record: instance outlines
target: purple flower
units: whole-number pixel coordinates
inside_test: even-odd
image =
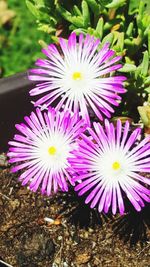
[[[103,116],[110,118],[114,110],[112,106],[118,106],[119,102],[121,98],[118,94],[124,93],[123,82],[126,78],[123,76],[112,76],[113,72],[121,68],[123,65],[116,63],[122,58],[119,56],[115,56],[115,52],[109,49],[109,43],[106,43],[99,49],[100,40],[88,35],[84,38],[83,34],[80,34],[77,43],[77,38],[75,33],[72,33],[67,41],[61,38],[59,40],[61,49],[60,53],[56,46],[52,44],[45,49],[42,50],[44,54],[48,57],[48,60],[38,59],[35,64],[40,67],[38,68],[30,70],[29,80],[38,81],[38,83],[35,88],[30,91],[30,96],[44,95],[35,102],[35,106],[46,104],[47,107],[52,104],[56,100],[61,99],[56,106],[56,110],[60,110],[62,109],[72,111],[74,112],[79,111],[81,115],[90,126],[89,111],[89,107],[91,108],[99,119],[103,121]]]
[[[71,178],[67,170],[68,164],[67,158],[71,155],[71,151],[76,148],[75,140],[78,136],[84,129],[83,124],[83,120],[79,120],[77,113],[72,116],[67,112],[57,112],[53,109],[50,109],[42,114],[42,113],[38,108],[35,113],[33,111],[29,117],[25,116],[25,123],[17,124],[16,128],[21,133],[14,136],[14,141],[9,141],[10,148],[8,154],[10,158],[9,162],[18,164],[12,168],[12,173],[20,170],[25,169],[18,179],[22,181],[22,185],[29,184],[31,190],[35,192],[41,186],[41,192],[50,195],[53,190],[55,194],[59,188],[63,191],[68,191],[67,180],[69,180],[72,184]]]
[[[88,129],[90,135],[88,138],[85,134],[81,134],[82,140],[78,140],[78,150],[74,150],[72,158],[68,159],[71,166],[69,170],[73,170],[76,174],[72,181],[79,183],[75,186],[75,191],[79,191],[80,196],[86,193],[87,195],[85,203],[90,203],[91,208],[94,208],[97,204],[99,212],[103,211],[107,213],[111,206],[112,213],[116,214],[118,208],[121,215],[125,212],[124,197],[127,197],[137,211],[140,211],[144,205],[144,201],[150,202],[150,191],[147,186],[150,185],[150,180],[142,175],[142,172],[150,173],[150,137],[146,138],[139,143],[134,144],[140,133],[140,129],[139,128],[135,130],[129,136],[129,124],[128,120],[123,128],[119,119],[115,128],[113,124],[105,120],[105,129],[98,123],[93,123],[94,129]]]

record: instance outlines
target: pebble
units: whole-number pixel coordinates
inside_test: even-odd
[[[93,250],[96,246],[96,242],[93,241],[92,244],[92,248]]]
[[[50,239],[48,239],[47,243],[46,241],[45,253],[50,259],[50,256],[54,253],[55,249],[55,247],[53,241]]]
[[[91,255],[90,255],[87,253],[81,253],[83,254],[78,254],[75,259],[76,264],[82,264],[86,263],[91,259]]]
[[[91,233],[93,233],[95,231],[91,228],[90,228],[87,230]]]
[[[85,240],[86,239],[90,236],[89,235],[88,231],[85,231],[84,236]]]
[[[65,261],[63,264],[63,267],[69,267],[69,266]]]
[[[51,259],[55,251],[55,246],[52,240],[46,235],[45,231],[41,229],[39,232],[36,230],[31,233],[32,232],[26,233],[25,231],[22,241],[22,247],[20,251],[18,253],[18,259],[19,265],[20,267],[25,266],[32,266],[28,264],[30,263],[29,262],[35,263],[34,262],[38,261],[39,263],[46,259]]]
[[[78,244],[80,242],[80,238],[79,235],[75,232],[72,237],[72,240],[76,243]]]
[[[8,163],[6,155],[3,153],[1,154],[0,155],[0,167],[7,167],[8,165]]]
[[[13,200],[10,200],[10,204],[13,212],[14,211],[20,206],[20,201],[17,199]]]

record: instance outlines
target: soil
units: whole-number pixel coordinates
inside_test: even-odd
[[[33,193],[27,187],[23,187],[17,180],[18,174],[10,174],[10,167],[3,153],[0,157],[0,182],[1,186],[0,193],[0,256],[3,261],[15,267],[79,267],[135,267],[150,267],[150,205],[147,205],[139,214],[130,208],[128,213],[122,217],[119,215],[115,216],[98,214],[96,210],[92,210],[83,202],[82,198],[78,198],[72,189],[68,194],[60,193],[52,197],[43,196],[39,193]]]

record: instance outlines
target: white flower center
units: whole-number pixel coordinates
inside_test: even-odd
[[[34,149],[34,154],[36,158],[40,159],[41,164],[46,166],[46,168],[50,168],[55,172],[59,171],[66,167],[68,163],[67,159],[70,155],[70,152],[69,152],[73,144],[70,144],[70,140],[68,138],[66,134],[63,134],[59,132],[54,132],[56,133],[46,133],[45,136],[42,136],[36,140],[36,145]]]
[[[97,159],[95,159],[95,164],[93,167],[93,169],[97,169],[97,173],[104,179],[110,181],[110,183],[114,183],[117,181],[123,181],[125,176],[130,176],[131,170],[131,165],[130,161],[122,149],[110,148],[110,150],[106,150],[98,156],[97,155]]]

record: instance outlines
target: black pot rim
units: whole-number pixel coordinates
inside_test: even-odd
[[[12,140],[13,136],[16,131],[15,128],[15,123],[19,123],[23,120],[24,116],[29,114],[33,108],[33,104],[31,104],[31,99],[29,94],[29,90],[30,90],[34,87],[35,83],[31,82],[28,78],[28,75],[27,71],[22,73],[16,73],[18,74],[12,76],[0,79],[0,152],[6,152],[8,149],[8,141]]]

